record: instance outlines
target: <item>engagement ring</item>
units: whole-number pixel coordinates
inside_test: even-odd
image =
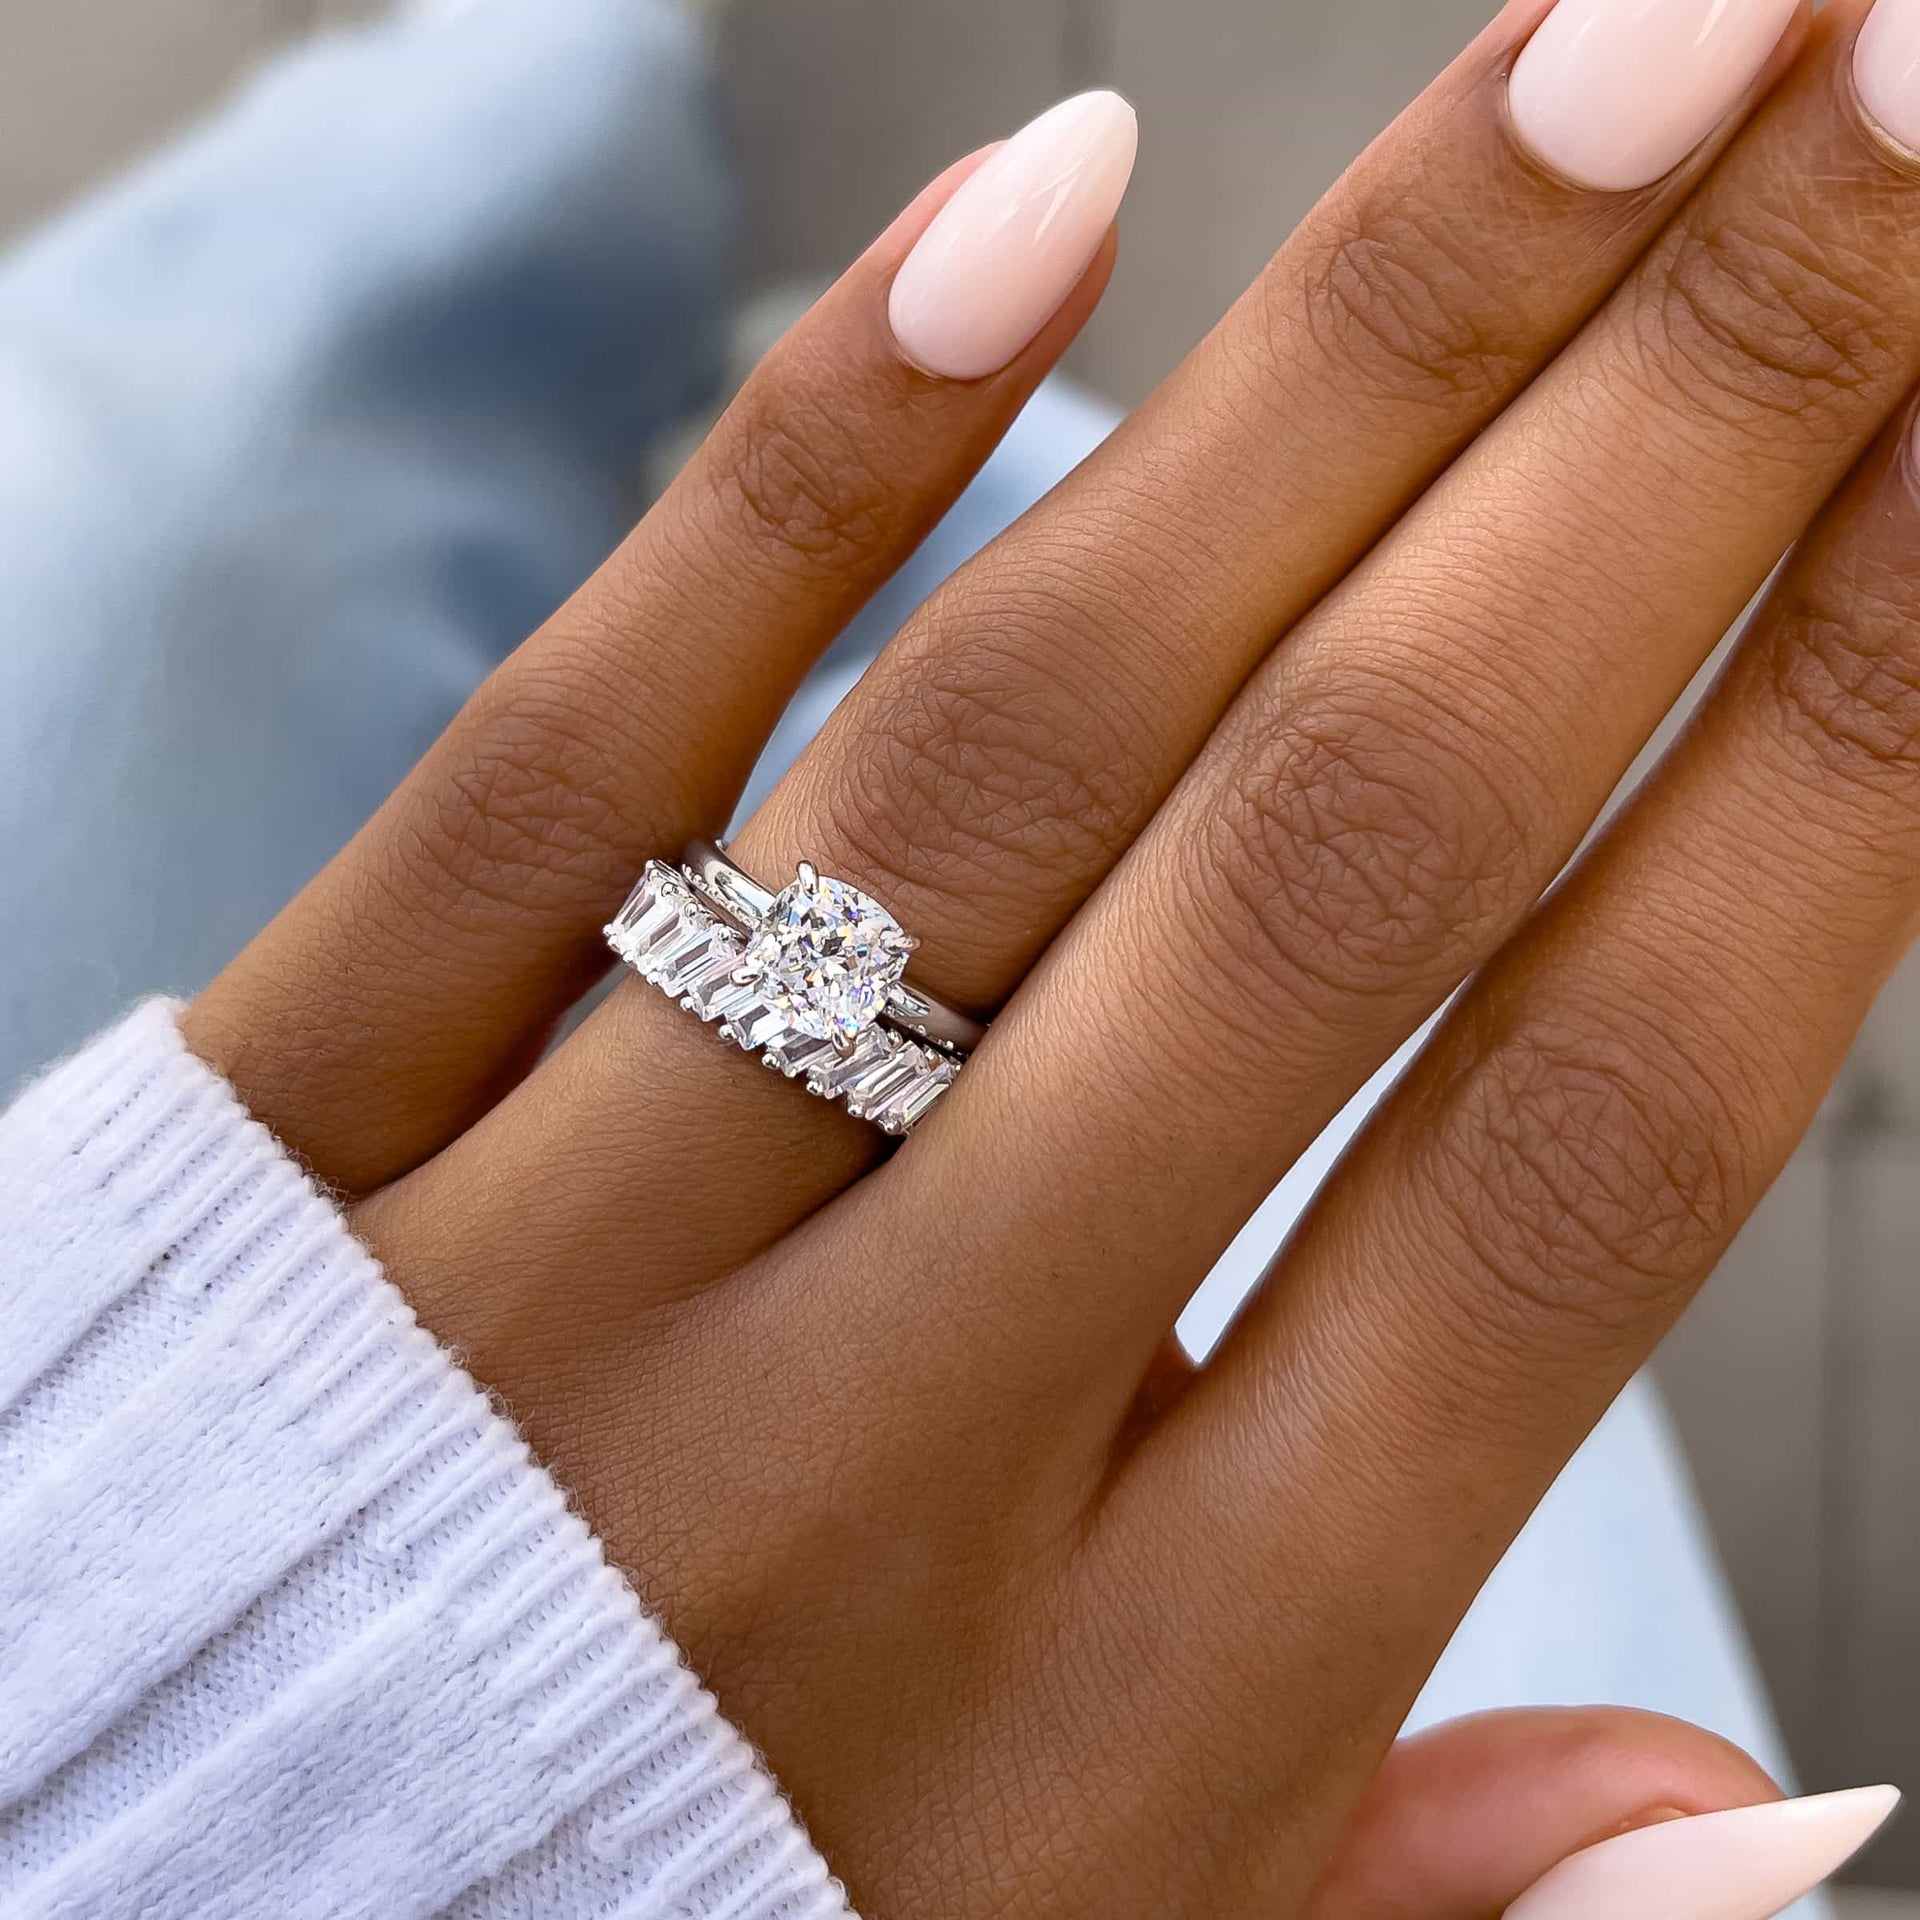
[[[985,1027],[912,986],[905,972],[916,942],[872,896],[801,861],[792,882],[776,893],[758,885],[709,840],[690,845],[679,870],[651,861],[623,908],[605,930],[611,948],[642,977],[771,1067],[892,1134],[906,1133],[944,1094]]]

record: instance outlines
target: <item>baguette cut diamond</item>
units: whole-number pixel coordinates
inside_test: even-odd
[[[890,991],[902,976],[913,944],[896,921],[865,892],[803,866],[797,878],[776,897],[746,947],[740,977],[751,980],[760,998],[804,1035],[845,1044],[871,1028],[885,1009]]]
[[[957,1060],[877,1021],[914,943],[865,895],[803,867],[793,892],[818,896],[797,910],[818,950],[807,954],[800,934],[773,944],[774,972],[747,968],[746,948],[773,921],[772,904],[743,931],[734,921],[717,917],[691,889],[685,873],[650,861],[626,902],[604,931],[610,946],[640,977],[780,1073],[895,1136],[906,1132],[937,1102],[960,1071]],[[850,1034],[817,1019],[811,1029],[794,1017],[809,968],[824,976],[857,1015],[870,992],[875,1015]],[[777,1001],[771,980],[782,969],[801,977]]]

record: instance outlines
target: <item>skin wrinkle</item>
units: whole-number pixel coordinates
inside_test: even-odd
[[[1371,712],[1370,703],[1344,695],[1323,724],[1297,709],[1284,731],[1290,745],[1243,747],[1233,792],[1253,808],[1259,839],[1251,839],[1217,800],[1191,830],[1217,839],[1218,857],[1196,861],[1183,845],[1168,877],[1178,891],[1152,924],[1164,928],[1197,920],[1206,933],[1191,952],[1177,941],[1181,969],[1205,965],[1204,1006],[1237,1009],[1232,1029],[1248,1041],[1275,1026],[1276,996],[1296,1022],[1362,1039],[1383,1016],[1412,1025],[1454,985],[1495,932],[1507,929],[1538,893],[1541,864],[1498,782],[1473,784],[1470,797],[1441,797],[1439,788],[1465,778],[1462,764],[1445,748],[1407,742],[1426,728]],[[1370,774],[1338,737],[1356,724],[1371,728],[1384,779]],[[1187,997],[1177,989],[1166,997],[1176,1007]],[[1305,773],[1288,760],[1304,752]]]
[[[1134,481],[1104,489],[1092,504],[1066,502],[1042,552],[1003,560],[991,547],[947,583],[900,637],[893,671],[867,695],[842,729],[852,750],[863,727],[885,724],[895,704],[924,672],[962,670],[978,650],[1011,665],[1024,661],[1037,691],[1065,690],[1073,699],[1073,717],[1084,725],[1090,706],[1084,677],[1096,662],[1101,675],[1105,733],[1135,732],[1156,699],[1171,698],[1191,672],[1196,647],[1205,645],[1205,622],[1219,613],[1199,600],[1174,568],[1154,564],[1155,558],[1205,539],[1205,524],[1161,503],[1180,492],[1177,472],[1166,489]],[[1162,522],[1144,553],[1132,552],[1136,529],[1142,522]]]
[[[1859,290],[1881,280],[1879,264],[1899,250],[1911,217],[1911,184],[1886,168],[1844,122],[1836,131],[1833,174],[1786,164],[1771,170],[1764,193],[1734,208],[1698,214],[1677,228],[1655,255],[1656,270],[1631,282],[1629,340],[1638,340],[1647,372],[1676,382],[1682,399],[1750,430],[1776,419],[1791,431],[1796,448],[1832,401],[1903,382],[1900,344],[1909,326]],[[1846,191],[1858,187],[1861,204],[1849,202]],[[1851,437],[1843,423],[1834,430],[1843,443]]]
[[[747,437],[740,458],[730,466],[718,492],[728,508],[740,515],[752,538],[764,541],[775,560],[797,560],[835,574],[886,545],[896,516],[884,494],[884,477],[858,458],[855,449],[865,422],[821,410],[816,416],[793,419],[790,409],[761,418]]]
[[[1300,290],[1271,275],[1262,285],[1290,303],[1301,296],[1308,329],[1331,366],[1380,391],[1395,431],[1406,431],[1405,402],[1428,397],[1441,413],[1463,410],[1470,419],[1511,389],[1538,351],[1525,324],[1476,321],[1466,298],[1484,264],[1484,213],[1510,225],[1522,248],[1548,218],[1536,202],[1513,193],[1510,169],[1520,161],[1505,128],[1503,77],[1488,71],[1472,80],[1452,106],[1486,143],[1451,192],[1409,194],[1403,181],[1366,184],[1351,174],[1329,197],[1337,228],[1325,252],[1305,259]],[[1534,325],[1567,329],[1580,314],[1551,303],[1527,317]],[[1556,181],[1551,197],[1555,222],[1597,203],[1579,195],[1569,200]],[[1280,330],[1292,325],[1292,308],[1275,298]],[[1382,354],[1390,377],[1378,383],[1368,377]],[[1413,388],[1391,375],[1412,371]]]
[[[1203,882],[1228,905],[1210,917],[1219,948],[1209,941],[1202,964],[1266,982],[1266,1016],[1274,1018],[1277,1000],[1305,1016],[1317,1003],[1436,994],[1459,978],[1486,940],[1520,908],[1512,879],[1525,868],[1524,842],[1514,837],[1515,823],[1482,787],[1470,801],[1449,793],[1446,773],[1427,773],[1387,728],[1369,738],[1364,723],[1336,714],[1304,723],[1277,763],[1216,796]]]
[[[1870,601],[1857,582],[1848,582],[1839,607],[1829,612],[1808,601],[1795,605],[1778,644],[1769,650],[1770,690],[1796,743],[1836,779],[1911,792],[1920,773],[1920,664],[1909,654],[1875,640],[1888,629],[1891,607]],[[1909,582],[1905,597],[1910,606],[1915,593]]]
[[[1745,429],[1773,415],[1792,427],[1796,444],[1831,411],[1841,418],[1828,432],[1842,446],[1851,439],[1849,401],[1898,377],[1901,356],[1876,337],[1886,320],[1815,269],[1745,235],[1717,227],[1680,256],[1672,273],[1652,288],[1642,322],[1654,336],[1644,364],[1662,370],[1691,404]],[[1783,302],[1796,309],[1783,316],[1778,309]]]
[[[1475,417],[1512,390],[1531,358],[1524,345],[1504,346],[1459,309],[1458,284],[1471,285],[1472,276],[1449,251],[1446,230],[1423,225],[1418,212],[1387,211],[1377,216],[1379,227],[1343,236],[1324,262],[1310,262],[1304,283],[1307,330],[1328,360],[1366,381],[1373,361],[1384,357],[1390,376],[1382,383],[1399,407],[1411,399],[1445,413],[1459,411]],[[1398,228],[1411,228],[1415,244],[1403,246]]]
[[[1589,1017],[1556,1030],[1542,1022],[1480,1064],[1442,1114],[1429,1150],[1434,1184],[1458,1222],[1471,1270],[1494,1279],[1501,1293],[1548,1321],[1559,1340],[1570,1323],[1588,1321],[1611,1338],[1669,1300],[1678,1304],[1738,1219],[1730,1195],[1751,1189],[1738,1166],[1721,1164],[1711,1145],[1732,1130],[1711,1080],[1655,1066],[1646,1049]],[[1476,1286],[1461,1301],[1471,1312],[1483,1294]]]
[[[1016,644],[991,638],[958,659],[939,660],[914,690],[912,706],[894,709],[892,729],[873,749],[903,761],[900,838],[911,845],[917,825],[938,834],[942,829],[983,869],[996,860],[1045,866],[1057,858],[1060,842],[1075,837],[1104,846],[1122,841],[1137,784],[1120,732],[1091,755],[1064,743],[1057,719],[1072,703],[1069,689],[1034,673]],[[891,795],[890,783],[877,779],[868,790]]]

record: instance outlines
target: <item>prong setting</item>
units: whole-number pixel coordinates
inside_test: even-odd
[[[773,910],[745,929],[712,909],[686,874],[654,861],[605,933],[611,947],[636,973],[775,1072],[800,1081],[817,1097],[841,1100],[851,1112],[892,1135],[904,1134],[937,1103],[960,1069],[958,1059],[878,1021],[905,956],[887,936],[889,928],[911,949],[911,940],[865,896],[845,887],[842,896],[878,918],[857,920],[850,932],[857,950],[848,956],[826,955],[827,976],[841,958],[855,969],[868,951],[886,986],[874,991],[872,1014],[857,1022],[821,1020],[803,1026],[769,980],[767,966],[749,954]],[[815,888],[840,887],[804,863],[796,885],[811,871]],[[851,993],[856,1012],[865,1012],[858,991]]]
[[[800,861],[793,882],[772,899],[747,930],[743,966],[763,999],[801,1030],[840,1046],[857,1038],[885,1017],[893,991],[901,980],[911,946],[908,936],[878,902],[851,884],[822,874],[810,862]]]

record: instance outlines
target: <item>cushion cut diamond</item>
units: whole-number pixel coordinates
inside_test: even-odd
[[[958,1060],[880,1023],[881,1013],[910,1026],[926,1007],[899,972],[915,943],[869,897],[802,864],[795,886],[772,898],[757,888],[725,903],[723,922],[690,890],[691,866],[679,872],[651,860],[605,934],[612,947],[640,976],[776,1070],[894,1135],[906,1133],[940,1100],[959,1072]],[[744,927],[755,930],[760,956],[750,968]]]
[[[796,880],[775,897],[747,946],[737,978],[752,981],[761,999],[802,1033],[841,1044],[851,1042],[880,1019],[891,988],[901,977],[914,944],[893,918],[866,893],[802,864]]]

